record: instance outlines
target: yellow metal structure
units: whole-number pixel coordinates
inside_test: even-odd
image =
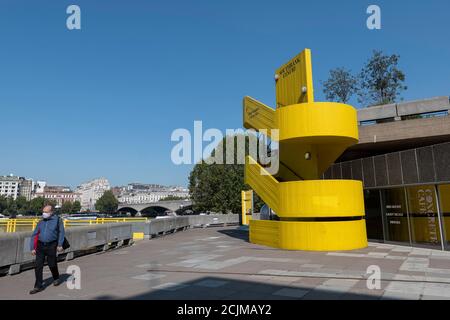
[[[134,232],[133,235],[133,240],[143,240],[145,236],[143,232]]]
[[[357,114],[354,108],[345,104],[325,102],[314,102],[312,78],[311,51],[307,49],[275,72],[277,109],[275,110],[250,97],[244,97],[244,128],[259,130],[268,129],[267,134],[279,143],[279,169],[277,174],[272,175],[254,159],[247,157],[245,172],[245,180],[277,215],[280,221],[250,221],[250,242],[290,250],[348,250],[366,247],[367,242],[362,182],[350,180],[320,180],[323,173],[346,149],[358,142]],[[272,134],[274,129],[278,130],[278,135]]]
[[[21,231],[30,231],[34,230],[37,224],[41,220],[38,218],[20,218],[16,219],[4,219],[0,220],[0,232],[4,232],[11,233]],[[110,223],[139,222],[146,222],[150,219],[143,217],[145,218],[103,218],[80,220],[76,220],[64,219],[63,222],[65,227],[69,227],[91,225]]]
[[[242,224],[244,225],[248,225],[252,215],[253,211],[253,190],[248,190],[250,191],[241,191],[242,209]]]

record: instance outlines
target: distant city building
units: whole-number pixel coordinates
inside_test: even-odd
[[[95,210],[95,204],[98,199],[104,194],[104,192],[111,189],[109,182],[106,178],[95,179],[90,181],[86,183],[81,184],[75,191],[80,194],[82,211],[90,211]]]
[[[182,187],[169,187],[157,185],[147,185],[140,184],[138,188],[135,188],[136,184],[129,184],[125,189],[118,198],[119,203],[133,204],[137,204],[157,202],[161,200],[170,196],[175,197],[186,198],[190,197],[187,189]],[[134,188],[130,188],[131,185]],[[146,186],[146,188],[141,187]]]
[[[34,183],[33,192],[36,193],[43,193],[44,191],[44,189],[47,183],[44,181],[37,181]]]
[[[30,201],[32,197],[33,189],[33,180],[30,179],[20,178],[19,189],[19,196],[21,196],[25,197],[27,201]]]
[[[24,196],[27,200],[31,199],[33,181],[25,178],[12,175],[7,176],[0,176],[0,196],[3,196],[12,198],[15,200],[20,196]]]
[[[112,188],[111,189],[111,190],[113,194],[116,198],[119,198],[123,191],[123,188],[121,187],[114,187]]]
[[[55,202],[57,206],[61,206],[67,202],[74,203],[72,202],[79,201],[81,204],[81,193],[73,192],[70,187],[64,186],[47,186],[47,185],[43,188],[43,192],[35,192],[33,196],[34,198],[41,197]]]

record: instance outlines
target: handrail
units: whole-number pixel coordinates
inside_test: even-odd
[[[148,222],[150,219],[143,217],[137,218],[108,218],[86,219],[63,219],[64,227],[71,227],[85,225],[90,225],[110,223],[144,222]],[[35,229],[37,224],[40,220],[39,218],[21,218],[17,219],[16,218],[12,219],[6,219],[0,220],[0,233],[3,228],[6,233],[13,233],[20,230],[21,231],[29,231]]]

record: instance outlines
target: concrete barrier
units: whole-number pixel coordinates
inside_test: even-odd
[[[0,267],[3,266],[8,266],[15,263],[16,261],[17,251],[19,239],[19,235],[16,233],[4,233],[6,234],[2,234],[2,235],[0,243]]]
[[[239,224],[239,214],[230,214],[222,215],[218,214],[216,215],[199,215],[170,217],[150,220],[149,222],[133,223],[115,223],[99,225],[73,227],[66,229],[66,236],[71,246],[63,254],[67,260],[74,259],[76,254],[84,252],[88,250],[106,250],[112,246],[120,246],[132,242],[134,232],[144,233],[146,239],[191,228],[200,227],[236,225]],[[14,233],[6,233],[0,234],[0,270],[7,269],[9,274],[15,274],[19,272],[29,265],[32,265],[34,258],[31,254],[29,247],[31,232],[18,232]]]
[[[172,217],[156,219],[151,220],[148,224],[149,224],[148,233],[144,234],[148,237],[151,238],[156,236],[174,232],[187,229],[189,226],[189,217],[179,216],[181,217]]]
[[[130,243],[133,237],[132,230],[132,226],[131,223],[109,224],[90,226],[83,226],[70,228],[66,229],[66,236],[71,246],[58,257],[64,256],[67,259],[74,259],[75,255],[88,250],[104,250],[110,247],[110,245],[119,246]],[[8,274],[15,274],[20,272],[33,263],[35,258],[31,253],[29,246],[32,232],[17,232],[15,233],[4,233],[0,235],[0,271],[8,270]]]
[[[449,97],[446,96],[442,97],[437,97],[429,99],[414,101],[398,103],[397,106],[397,115],[400,116],[412,115],[428,113],[443,111],[448,111],[450,108]]]
[[[367,121],[374,121],[386,119],[390,119],[401,120],[401,117],[412,115],[416,115],[450,110],[449,96],[441,96],[427,99],[390,104],[369,107],[358,109],[358,121],[359,123]]]
[[[358,120],[359,122],[379,120],[393,118],[397,117],[397,112],[396,105],[394,104],[388,104],[386,105],[374,106],[362,109],[358,109],[357,116],[358,116]]]

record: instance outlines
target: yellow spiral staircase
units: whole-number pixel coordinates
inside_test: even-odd
[[[353,107],[345,104],[326,102],[314,102],[312,78],[311,55],[309,48],[277,70],[275,74],[277,107],[275,110],[250,97],[244,97],[244,128],[266,132],[274,140],[278,141],[279,167],[278,173],[272,175],[254,159],[248,156],[246,160],[245,181],[277,215],[278,220],[251,220],[249,225],[250,235],[250,242],[283,249],[320,251],[349,250],[367,247],[367,242],[362,182],[351,180],[322,180],[321,176],[334,161],[349,147],[358,142],[357,114]],[[278,134],[274,134],[274,130],[278,130]]]

